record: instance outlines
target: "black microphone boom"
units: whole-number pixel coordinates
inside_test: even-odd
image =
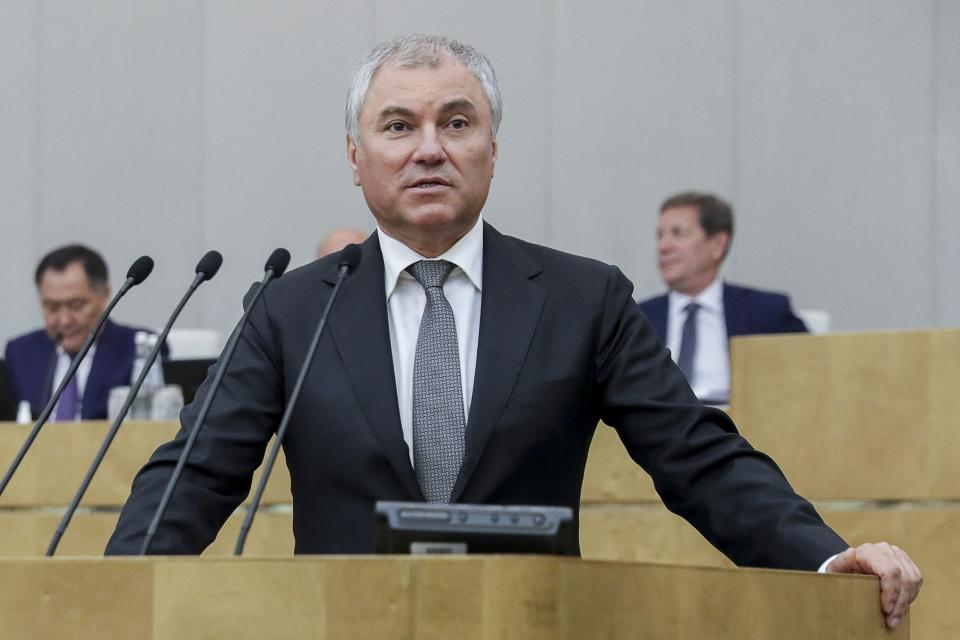
[[[305,359],[293,388],[285,411],[277,430],[274,444],[265,463],[255,494],[241,527],[236,544],[234,554],[238,556],[242,554],[246,538],[260,503],[268,480],[270,476],[303,384],[308,373],[334,301],[343,282],[349,273],[356,269],[362,258],[360,247],[355,244],[350,244],[341,251],[338,266],[338,276],[332,292],[308,348]]]
[[[129,409],[159,353],[173,324],[189,299],[201,283],[214,277],[222,264],[222,255],[216,251],[208,251],[198,263],[194,279],[167,322],[158,339],[156,344],[149,354],[136,380],[132,386],[121,408],[74,497],[61,520],[49,544],[46,555],[53,555],[81,500],[107,452]]]
[[[47,421],[67,385],[74,376],[82,361],[90,349],[108,317],[116,305],[129,289],[144,281],[150,274],[154,266],[153,260],[148,256],[140,256],[130,267],[125,281],[103,312],[94,328],[86,338],[56,390],[50,398],[24,443],[12,462],[0,483],[0,495],[2,495],[32,444]]]
[[[140,556],[148,554],[150,545],[156,534],[160,523],[181,475],[224,376],[248,319],[252,309],[271,281],[282,276],[290,262],[290,252],[283,248],[277,248],[266,261],[264,278],[256,289],[240,320],[230,337],[219,359],[217,370],[172,474],[168,482],[164,493],[151,521],[139,552]]]

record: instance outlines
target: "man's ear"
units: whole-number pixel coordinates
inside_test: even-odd
[[[494,165],[498,157],[498,143],[495,137],[492,141],[492,161]]]
[[[716,233],[710,237],[711,252],[711,256],[718,264],[723,261],[728,251],[730,243],[730,234],[724,230]]]
[[[347,153],[347,159],[352,171],[353,183],[357,186],[361,186],[358,166],[356,158],[357,152],[357,146],[350,135],[347,135],[346,139]]]
[[[102,285],[92,288],[94,296],[101,308],[105,309],[108,304],[111,294],[111,287],[108,281],[102,284]]]

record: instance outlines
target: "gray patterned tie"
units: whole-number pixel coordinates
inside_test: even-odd
[[[465,447],[465,425],[458,343],[453,311],[443,292],[442,285],[454,267],[451,262],[421,260],[406,269],[425,289],[426,302],[419,332],[415,355],[413,379],[413,440],[415,473],[426,500],[435,503],[448,503],[463,460]]]

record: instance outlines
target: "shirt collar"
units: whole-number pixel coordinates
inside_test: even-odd
[[[682,311],[690,301],[694,301],[702,308],[708,311],[718,314],[723,314],[723,281],[719,278],[715,278],[708,287],[696,296],[692,297],[677,291],[670,290],[669,299],[670,308]]]
[[[483,220],[481,215],[474,226],[446,252],[436,258],[449,261],[456,266],[451,275],[456,274],[458,270],[464,273],[477,290],[482,291]],[[378,224],[378,236],[384,263],[385,293],[388,300],[395,290],[400,277],[409,276],[405,269],[416,262],[426,259],[408,246],[386,234]]]

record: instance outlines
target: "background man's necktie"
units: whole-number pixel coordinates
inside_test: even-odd
[[[65,388],[57,404],[55,419],[58,421],[73,421],[76,419],[78,398],[79,395],[78,390],[77,376],[73,376]]]
[[[691,387],[694,383],[694,359],[697,348],[697,330],[696,323],[698,311],[700,307],[696,302],[690,302],[685,306],[686,318],[682,329],[681,344],[677,362],[678,366],[684,374]]]
[[[442,285],[454,267],[451,262],[422,260],[406,268],[425,289],[426,302],[419,332],[415,355],[413,379],[413,437],[415,473],[427,502],[449,502],[463,460],[465,447],[465,424],[458,343],[453,311],[443,292]]]

